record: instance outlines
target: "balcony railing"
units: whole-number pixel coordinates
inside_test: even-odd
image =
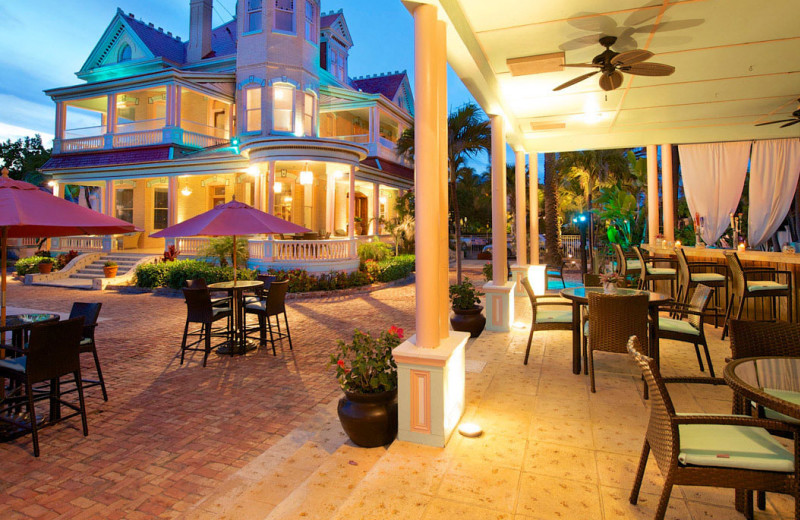
[[[161,144],[176,144],[196,148],[204,148],[226,143],[228,139],[224,130],[208,127],[197,132],[182,128],[163,128],[163,120],[159,123],[155,123],[151,120],[127,124],[118,126],[116,134],[105,134],[96,136],[55,139],[53,154],[93,150],[105,150]],[[149,126],[158,126],[155,128],[146,128]]]
[[[156,118],[147,120],[133,121],[126,123],[119,123],[116,127],[116,133],[121,134],[156,130],[164,128],[166,123],[166,118]]]
[[[252,239],[248,241],[248,249],[249,257],[254,260],[267,260],[279,262],[288,262],[309,263],[352,259],[356,257],[354,244],[358,239],[341,238],[343,239],[309,240],[262,240]],[[199,237],[175,238],[175,245],[182,255],[198,255],[209,242],[209,238]]]
[[[370,142],[370,138],[369,134],[357,134],[355,135],[351,135],[329,136],[322,136],[323,138],[334,139],[338,140],[347,141],[359,144],[367,144]]]

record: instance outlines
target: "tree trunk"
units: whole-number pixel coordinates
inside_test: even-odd
[[[450,188],[450,197],[452,201],[454,224],[456,259],[457,282],[459,285],[462,281],[462,260],[460,224],[460,217],[458,200],[456,194],[456,187],[455,180],[453,179],[449,182]]]
[[[561,249],[561,236],[558,218],[558,177],[555,168],[555,153],[546,153],[544,164],[544,187],[545,225],[545,238],[547,253],[547,263],[553,265],[561,265],[562,260]]]

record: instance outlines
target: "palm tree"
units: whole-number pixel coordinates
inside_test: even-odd
[[[467,159],[476,157],[484,152],[488,152],[491,140],[491,128],[488,120],[482,110],[475,103],[467,103],[453,110],[448,117],[448,148],[447,146],[449,187],[455,233],[457,280],[461,284],[462,273],[460,247],[461,243],[460,216],[456,188],[456,184],[459,170],[465,166]],[[414,154],[414,129],[413,125],[402,133],[396,144],[396,154],[413,160]]]
[[[545,219],[545,240],[547,251],[547,263],[551,265],[561,265],[562,260],[561,249],[561,237],[559,221],[559,187],[560,181],[558,173],[555,167],[555,153],[546,153],[544,163],[544,197]]]

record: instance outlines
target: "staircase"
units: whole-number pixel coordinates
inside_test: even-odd
[[[122,276],[132,270],[136,263],[145,258],[156,257],[152,254],[112,252],[102,255],[92,263],[85,266],[70,274],[68,278],[65,278],[34,283],[34,285],[39,285],[65,287],[90,290],[93,286],[93,280],[97,278],[104,278],[103,266],[108,261],[113,261],[117,263],[118,267],[117,276]]]

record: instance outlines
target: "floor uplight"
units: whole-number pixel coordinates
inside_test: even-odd
[[[482,435],[483,431],[481,427],[476,423],[464,422],[466,423],[461,423],[458,429],[459,432],[462,436],[471,438],[478,437]]]

